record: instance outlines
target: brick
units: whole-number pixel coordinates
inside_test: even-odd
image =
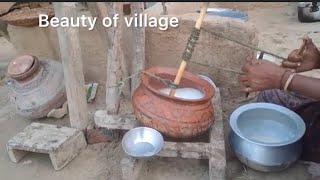
[[[98,128],[94,129],[87,129],[87,133],[86,136],[88,144],[93,144],[105,142],[109,142],[113,139],[117,137],[119,133],[113,130]]]

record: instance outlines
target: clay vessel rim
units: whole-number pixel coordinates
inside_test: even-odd
[[[35,56],[31,55],[22,55],[25,56],[31,56],[33,59],[33,61],[30,67],[23,72],[18,74],[10,74],[8,71],[7,74],[10,78],[16,79],[14,80],[20,81],[26,79],[26,78],[31,76],[35,73],[36,73],[39,67],[40,67],[40,63],[39,59]]]
[[[187,71],[185,71],[183,75],[183,78],[188,79],[194,82],[195,82],[199,83],[197,84],[203,88],[201,90],[203,94],[204,92],[204,97],[203,97],[199,99],[185,99],[176,97],[172,97],[163,93],[162,93],[151,86],[148,82],[149,76],[143,73],[142,73],[141,77],[141,81],[148,90],[157,95],[168,99],[181,102],[198,103],[206,102],[211,100],[211,99],[215,94],[215,90],[211,84],[197,75]],[[174,68],[164,67],[153,67],[145,71],[154,74],[163,74],[167,73],[169,75],[173,75],[175,78],[176,72],[177,74],[178,69]],[[193,86],[193,88],[199,89],[197,87]]]
[[[9,62],[8,69],[8,75],[12,76],[16,76],[21,75],[25,73],[31,69],[35,62],[35,60],[32,56],[28,55],[21,55],[23,56],[18,56],[14,58],[14,59]],[[10,66],[14,66],[13,65],[12,63],[16,60],[22,61],[23,60],[19,60],[24,57],[26,57],[31,59],[32,57],[32,59],[30,65],[28,65],[27,69],[24,70],[24,72],[17,73],[13,73],[9,72],[10,70],[10,68],[15,68]]]

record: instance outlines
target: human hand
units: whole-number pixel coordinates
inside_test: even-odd
[[[308,71],[314,69],[320,68],[320,53],[319,51],[310,38],[306,36],[306,37],[303,38],[304,43],[301,47],[300,49],[296,49],[291,52],[288,56],[287,60],[282,61],[282,67],[289,69],[290,69],[295,72],[301,72]]]
[[[242,68],[242,72],[243,70],[244,74],[239,76],[239,79],[241,83],[244,87],[243,91],[248,92],[253,92],[265,90],[270,89],[280,89],[281,85],[281,79],[286,70],[276,64],[266,60],[262,60],[252,59],[253,60],[248,60],[248,61]]]

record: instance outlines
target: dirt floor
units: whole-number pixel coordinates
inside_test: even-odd
[[[1,179],[46,180],[64,179],[73,180],[73,179],[82,180],[92,179],[97,180],[117,180],[121,178],[120,165],[120,161],[123,154],[119,141],[90,145],[66,167],[59,171],[55,171],[52,166],[48,155],[40,154],[31,154],[27,156],[18,164],[12,163],[9,158],[6,149],[6,145],[7,141],[33,121],[22,117],[16,114],[7,96],[8,91],[2,79],[5,74],[5,70],[8,60],[15,55],[15,51],[11,44],[2,37],[0,37],[0,75],[1,79],[0,86],[0,125],[0,169]],[[259,47],[286,56],[291,50],[300,46],[302,36],[308,34],[314,41],[316,45],[320,46],[319,27],[320,23],[304,24],[298,22],[295,10],[292,6],[286,6],[282,8],[256,9],[248,12],[250,21],[256,24],[260,38]],[[204,180],[208,179],[208,161],[204,161],[180,159],[160,158],[151,158],[145,166],[140,176],[140,180],[162,180],[167,179],[180,180]],[[305,180],[309,178],[307,171],[307,167],[298,163],[286,171],[278,173],[260,173],[245,167],[228,152],[228,173],[231,180]],[[105,99],[103,91],[104,86],[99,86],[98,93],[95,103],[89,104],[90,115],[92,119],[92,113],[96,110],[104,108]],[[60,120],[48,119],[42,120],[40,122],[64,125],[68,125],[68,116]],[[226,115],[238,105],[231,102],[225,102],[230,104],[229,109],[225,109]],[[122,111],[130,111],[130,104],[127,102],[123,102]]]

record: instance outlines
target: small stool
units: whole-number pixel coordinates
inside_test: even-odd
[[[13,162],[18,163],[24,156],[30,152],[40,153],[44,153],[49,154],[52,163],[55,170],[59,170],[66,166],[69,162],[79,154],[87,145],[85,137],[82,131],[72,128],[46,124],[38,123],[32,123],[21,132],[8,141],[7,146],[8,153],[10,158]]]

